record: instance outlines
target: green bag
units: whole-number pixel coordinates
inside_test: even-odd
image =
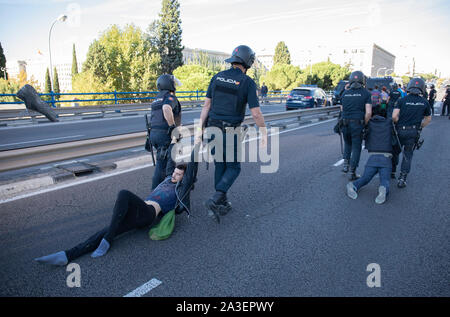
[[[149,234],[150,239],[155,240],[163,240],[169,238],[170,236],[173,231],[175,223],[175,210],[170,210],[167,214],[163,216],[159,223],[150,229]]]

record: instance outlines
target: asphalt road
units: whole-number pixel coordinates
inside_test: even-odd
[[[94,119],[41,124],[24,126],[0,128],[0,151],[52,144],[110,136],[124,134],[146,131],[144,114],[139,114],[134,116],[127,116],[114,118]],[[194,120],[200,118],[201,108],[194,108],[191,110],[184,110],[182,114],[182,123],[186,125],[194,122]],[[285,111],[285,104],[270,104],[261,106],[261,112],[266,113]],[[248,108],[246,115],[250,115]]]
[[[147,168],[7,203],[1,204],[0,241],[0,296],[124,296],[152,279],[163,282],[144,296],[446,296],[450,296],[450,210],[448,181],[450,152],[448,141],[450,120],[436,116],[423,133],[426,142],[421,149],[415,152],[407,189],[398,189],[393,181],[389,200],[383,205],[375,205],[378,182],[377,178],[361,191],[356,202],[345,195],[346,178],[334,164],[340,160],[339,138],[331,131],[335,121],[324,122],[280,134],[280,167],[275,174],[260,174],[260,163],[244,163],[241,174],[229,193],[234,209],[217,224],[207,217],[202,203],[213,193],[213,168],[207,171],[204,164],[200,166],[196,188],[192,194],[192,217],[177,216],[175,231],[169,240],[150,241],[146,230],[138,230],[117,239],[106,256],[96,259],[86,255],[74,261],[81,267],[81,287],[70,288],[65,284],[69,274],[64,267],[51,267],[35,263],[34,258],[71,247],[108,224],[117,193],[122,189],[129,189],[144,198],[150,190],[153,168]],[[369,288],[365,282],[369,274],[366,270],[370,263],[378,263],[381,270],[381,288]],[[367,158],[367,151],[362,152],[360,173]]]

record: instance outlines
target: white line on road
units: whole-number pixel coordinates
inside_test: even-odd
[[[139,166],[124,170],[113,172],[107,174],[101,175],[86,179],[72,182],[70,183],[57,186],[30,193],[25,194],[4,200],[0,200],[0,204],[6,203],[42,194],[67,188],[74,186],[96,181],[107,178],[146,168],[153,166],[151,162],[150,164],[141,165]],[[337,119],[330,119],[315,123],[287,130],[281,131],[278,133],[281,134],[293,131],[310,127],[326,123]],[[246,142],[253,141],[251,140],[246,140]],[[184,156],[188,157],[189,155]]]
[[[5,144],[1,144],[1,146],[17,145],[21,144],[37,142],[44,141],[49,141],[61,139],[73,138],[85,136],[83,135],[71,135],[73,136],[59,137],[55,138],[41,139],[30,141],[19,142],[15,143]]]
[[[154,278],[149,281],[141,286],[137,288],[133,291],[124,296],[125,297],[140,297],[144,295],[153,289],[161,284],[162,284],[162,282]]]

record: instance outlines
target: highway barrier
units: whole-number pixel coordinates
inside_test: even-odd
[[[110,152],[144,146],[147,134],[146,132],[140,132],[128,134],[120,135],[77,141],[19,149],[4,151],[0,152],[0,172],[54,162]],[[301,121],[306,116],[317,115],[321,114],[328,115],[332,114],[337,115],[339,108],[337,105],[330,107],[322,107],[309,109],[272,113],[263,115],[269,127],[273,122],[290,119],[297,121]],[[255,124],[251,116],[247,116],[242,124],[252,125]],[[183,126],[189,128],[193,134],[194,125]]]

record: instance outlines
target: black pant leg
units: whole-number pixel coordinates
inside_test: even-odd
[[[94,251],[98,246],[108,230],[108,227],[107,227],[96,233],[90,237],[85,241],[70,249],[65,251],[67,257],[69,262],[70,262],[79,257],[83,255]]]
[[[140,198],[134,194],[126,190],[123,190],[119,192],[114,209],[111,223],[104,238],[110,243],[113,241],[114,237],[118,235],[133,229],[143,227],[151,224],[156,216],[156,213],[154,207],[147,204]]]

